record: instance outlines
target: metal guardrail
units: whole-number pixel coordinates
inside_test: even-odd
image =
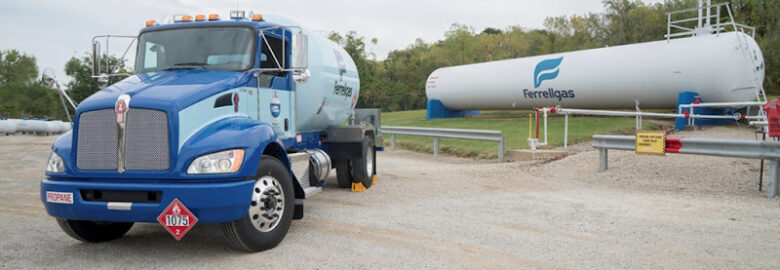
[[[686,154],[715,156],[760,159],[766,159],[770,161],[769,183],[767,194],[768,198],[773,198],[780,193],[780,143],[767,141],[737,140],[698,138],[679,138],[680,147],[675,153]],[[599,172],[607,170],[608,166],[608,157],[607,150],[625,150],[634,151],[636,148],[636,140],[635,136],[627,136],[593,135],[594,140],[593,147],[599,149],[600,153],[599,160]]]
[[[421,136],[434,137],[434,158],[438,157],[439,151],[439,138],[450,138],[476,140],[491,141],[498,142],[498,162],[504,162],[505,143],[504,136],[500,131],[486,130],[453,129],[439,128],[404,127],[390,126],[382,126],[380,129],[383,134],[391,134],[391,146],[394,151],[396,148],[396,135],[404,135]]]

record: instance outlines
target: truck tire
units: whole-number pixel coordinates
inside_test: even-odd
[[[334,161],[336,169],[338,185],[341,188],[350,188],[353,181],[353,178],[350,164],[350,160],[346,159],[338,159]]]
[[[372,184],[372,179],[376,171],[376,166],[375,162],[376,153],[374,145],[374,140],[372,136],[366,136],[363,140],[361,152],[361,156],[358,158],[353,160],[353,167],[352,167],[354,178],[354,182],[359,182],[363,184],[365,188],[369,188]]]
[[[222,223],[223,231],[229,243],[236,249],[251,252],[261,251],[275,247],[282,241],[290,227],[295,206],[295,198],[292,179],[286,167],[275,157],[263,155],[257,171],[255,184],[252,194],[252,199],[247,215],[242,218],[233,221]]]
[[[118,222],[102,222],[78,220],[72,220],[57,218],[57,223],[66,234],[75,239],[84,242],[93,242],[93,243],[110,241],[123,237],[130,229],[133,225],[133,223]]]

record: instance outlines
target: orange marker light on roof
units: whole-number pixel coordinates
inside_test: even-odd
[[[147,27],[150,26],[152,26],[156,24],[156,21],[154,20],[147,20],[146,23],[145,23]]]
[[[260,14],[253,14],[252,17],[252,21],[261,21],[263,20],[263,16]]]
[[[188,15],[183,15],[181,21],[186,22],[191,22],[192,20],[192,16]]]
[[[209,14],[209,18],[208,16],[209,21],[214,21],[219,20],[219,15],[217,14]]]
[[[195,16],[195,21],[204,21],[205,19],[205,15],[201,14]]]

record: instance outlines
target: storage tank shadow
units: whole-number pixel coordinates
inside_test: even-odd
[[[756,41],[749,35],[736,31],[723,33],[700,33],[691,37],[553,54],[436,69],[427,79],[426,92],[428,100],[428,119],[438,118],[461,117],[470,110],[508,110],[560,105],[564,107],[588,109],[634,109],[638,101],[643,109],[658,109],[675,108],[681,91],[696,92],[705,102],[725,102],[756,101],[765,76],[763,55]]]

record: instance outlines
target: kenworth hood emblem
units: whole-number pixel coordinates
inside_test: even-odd
[[[129,110],[130,96],[125,94],[119,96],[116,103],[114,108],[116,113],[117,131],[117,135],[118,162],[117,166],[119,174],[125,171],[125,164],[126,140],[125,136],[126,124],[126,117]]]
[[[126,115],[129,108],[130,96],[125,94],[118,97],[118,99],[115,105],[116,118],[116,122],[119,123],[124,123],[125,121]]]

